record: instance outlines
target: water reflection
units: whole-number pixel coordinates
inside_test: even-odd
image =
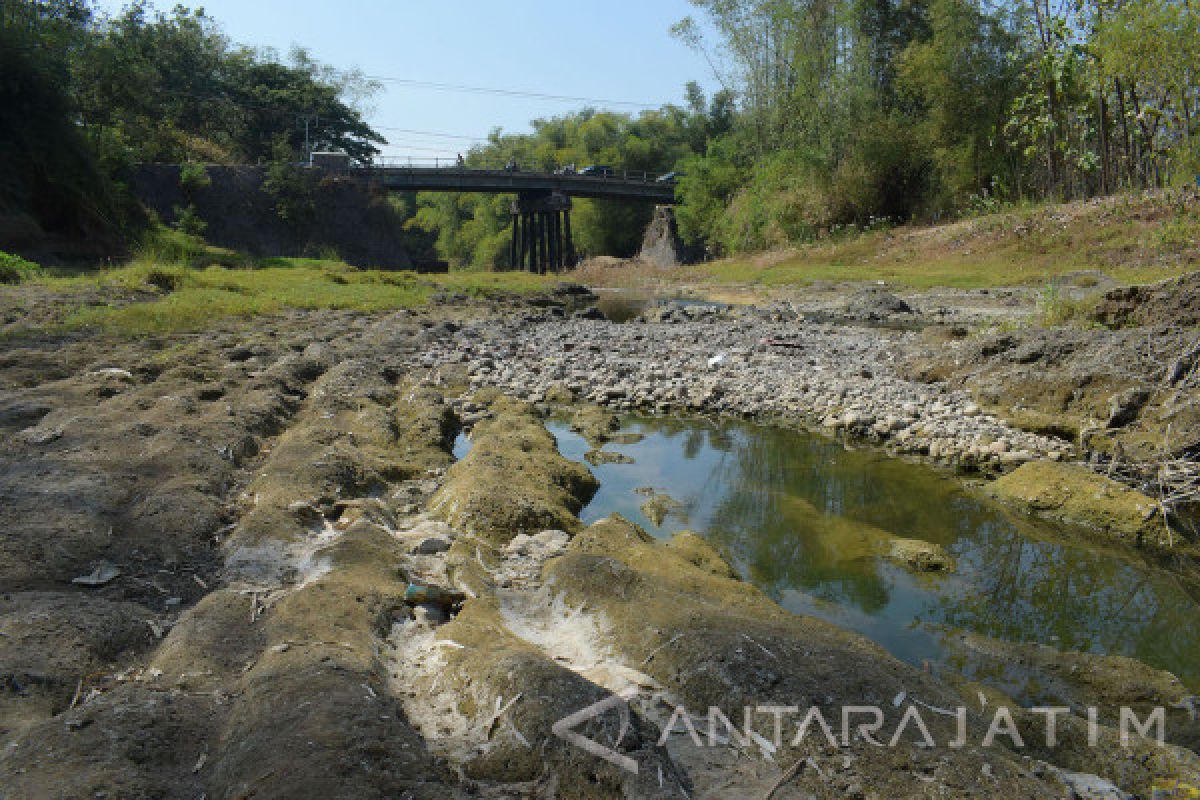
[[[639,443],[608,445],[634,459],[634,464],[606,464],[594,468],[602,487],[582,515],[587,523],[617,511],[660,537],[684,526],[670,518],[657,527],[640,511],[639,486],[665,492],[683,504],[689,527],[708,536],[746,576],[791,610],[815,615],[862,632],[910,663],[944,658],[940,638],[945,628],[963,628],[999,638],[1044,642],[1063,649],[1125,654],[1169,670],[1193,685],[1200,682],[1200,630],[1196,624],[1198,603],[1175,578],[1114,550],[1084,545],[1083,534],[1015,518],[930,469],[866,451],[853,451],[818,436],[748,424],[669,419],[631,419],[627,428],[645,436]],[[957,571],[943,575],[915,574],[879,556],[894,535],[943,545],[957,560]],[[580,461],[589,446],[563,425],[551,425],[566,456]]]

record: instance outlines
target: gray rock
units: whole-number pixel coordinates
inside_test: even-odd
[[[449,550],[451,546],[450,542],[445,539],[438,537],[427,537],[415,546],[412,552],[418,555],[434,555],[443,553]]]
[[[912,313],[913,309],[904,300],[893,294],[884,290],[876,288],[868,288],[855,293],[848,301],[845,307],[846,315],[872,320],[884,319],[897,314],[905,314]]]

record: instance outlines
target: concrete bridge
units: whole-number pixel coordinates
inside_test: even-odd
[[[571,198],[578,197],[669,205],[675,203],[675,181],[649,172],[597,168],[581,171],[568,169],[551,172],[523,168],[515,164],[476,167],[472,165],[436,161],[431,165],[415,165],[410,161],[384,161],[366,165],[351,165],[343,155],[314,153],[311,168],[343,174],[387,190],[513,194],[510,262],[514,267],[540,273],[573,267],[577,260],[571,229]]]

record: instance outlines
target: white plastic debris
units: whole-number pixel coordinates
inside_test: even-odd
[[[73,578],[72,583],[83,586],[92,587],[101,587],[111,582],[121,574],[120,570],[114,565],[105,561],[96,564],[91,573]]]

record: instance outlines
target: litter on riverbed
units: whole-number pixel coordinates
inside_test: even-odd
[[[804,345],[797,341],[792,341],[784,339],[768,337],[764,337],[759,340],[760,345],[768,347],[777,347],[790,348],[799,350],[804,349]]]
[[[96,564],[91,573],[77,577],[72,580],[73,584],[89,587],[100,587],[109,583],[118,577],[121,573],[119,569],[111,563],[102,561]]]
[[[433,606],[451,612],[457,612],[466,598],[464,593],[446,590],[433,586],[425,586],[409,583],[406,589],[405,596],[405,602],[412,606],[423,605]]]

